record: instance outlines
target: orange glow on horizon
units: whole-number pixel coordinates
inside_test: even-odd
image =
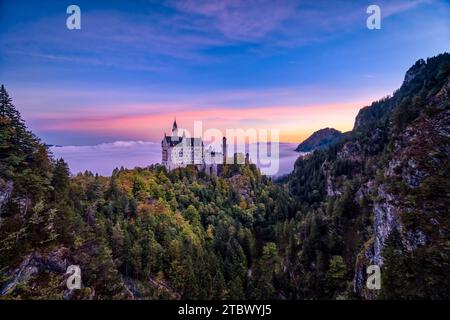
[[[232,109],[220,108],[204,110],[182,111],[170,111],[151,114],[129,115],[118,115],[110,117],[104,117],[91,115],[87,118],[79,117],[67,118],[67,114],[60,117],[46,118],[47,122],[41,129],[52,131],[66,131],[122,135],[141,140],[159,141],[165,132],[170,133],[173,120],[176,115],[178,126],[187,129],[192,135],[194,121],[203,121],[203,131],[209,128],[216,128],[225,133],[225,129],[236,129],[240,128],[245,130],[250,128],[259,129],[279,129],[281,142],[298,142],[302,141],[315,131],[327,127],[332,127],[341,131],[347,131],[352,129],[355,118],[360,108],[369,104],[366,102],[304,106],[274,106],[268,107]],[[168,110],[162,106],[158,110]],[[129,106],[129,110],[133,110],[133,106]],[[123,108],[119,110],[127,110],[127,107]]]

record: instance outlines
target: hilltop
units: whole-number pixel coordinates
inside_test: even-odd
[[[321,150],[325,149],[329,146],[340,141],[344,137],[343,133],[335,129],[331,128],[325,128],[319,130],[315,132],[301,143],[300,143],[296,149],[296,151],[301,152],[310,152],[316,150]]]

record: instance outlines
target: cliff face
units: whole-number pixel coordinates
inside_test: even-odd
[[[399,235],[401,245],[408,254],[417,254],[418,249],[427,250],[435,245],[445,243],[450,237],[448,230],[448,219],[446,215],[450,202],[449,180],[450,176],[450,113],[449,104],[450,80],[448,79],[437,94],[426,99],[419,116],[402,131],[393,135],[390,144],[390,149],[386,165],[380,168],[380,172],[383,178],[378,180],[377,187],[374,191],[376,196],[373,207],[373,243],[363,251],[367,263],[383,266],[384,262],[383,251],[387,245],[387,241],[394,231]],[[362,295],[367,295],[363,288],[365,284],[361,281],[355,281],[355,290]],[[357,263],[357,275],[361,266]]]
[[[301,143],[300,143],[296,149],[296,151],[301,152],[310,152],[316,150],[322,150],[326,148],[330,145],[337,142],[343,138],[344,134],[337,130],[332,128],[325,128],[315,132],[309,137]]]
[[[17,268],[6,273],[6,276],[12,280],[6,282],[0,290],[0,296],[6,295],[15,289],[20,284],[31,282],[40,273],[52,273],[58,275],[63,275],[67,268],[68,264],[65,257],[67,254],[61,249],[49,253],[46,255],[42,255],[38,253],[32,253],[27,256]],[[63,286],[63,277],[61,277],[60,281]]]
[[[326,192],[321,203],[315,205],[324,208],[314,210],[314,214],[332,217],[327,228],[332,231],[337,229],[342,236],[342,243],[331,248],[338,254],[344,256],[353,281],[353,290],[356,296],[366,298],[406,298],[428,296],[448,296],[448,289],[442,289],[442,283],[449,283],[450,259],[448,244],[450,237],[448,211],[450,203],[450,54],[444,54],[426,61],[420,60],[407,72],[402,87],[391,96],[383,99],[361,110],[355,120],[355,127],[348,137],[320,156],[306,158],[296,164],[296,169],[310,167],[304,163],[321,160],[320,166]],[[380,292],[366,290],[366,267],[373,264],[381,266],[383,285]],[[299,176],[307,182],[306,171],[296,171],[291,177],[291,186]],[[357,248],[355,254],[348,254],[350,245]],[[357,244],[345,243],[348,238],[356,240]],[[354,225],[362,220],[366,221],[355,230]],[[425,264],[432,264],[434,269],[426,268]],[[352,220],[343,222],[342,217]]]

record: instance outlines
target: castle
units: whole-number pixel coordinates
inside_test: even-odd
[[[177,124],[175,119],[173,123],[171,136],[164,135],[164,137],[161,143],[162,151],[162,164],[170,171],[174,169],[191,165],[195,165],[198,169],[210,174],[217,174],[221,170],[222,166],[227,160],[227,144],[226,137],[223,137],[222,144],[222,153],[217,152],[210,147],[205,150],[204,148],[204,144],[201,138],[190,137],[186,137],[184,129],[180,137]]]

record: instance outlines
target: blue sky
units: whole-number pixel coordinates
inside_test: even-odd
[[[365,105],[390,93],[400,86],[405,72],[417,59],[429,57],[450,50],[450,2],[441,0],[357,1],[218,1],[214,0],[158,1],[24,1],[2,0],[0,4],[0,82],[4,83],[29,126],[49,144],[91,144],[121,140],[141,140],[158,141],[165,130],[169,130],[174,116],[187,128],[196,120],[203,120],[206,126],[225,128],[231,127],[280,128],[282,141],[300,141],[315,130],[328,126],[343,130],[351,129],[356,112]],[[366,25],[366,9],[371,3],[381,6],[382,30],[367,30]],[[67,30],[66,25],[66,7],[76,3],[81,9],[81,30]]]

